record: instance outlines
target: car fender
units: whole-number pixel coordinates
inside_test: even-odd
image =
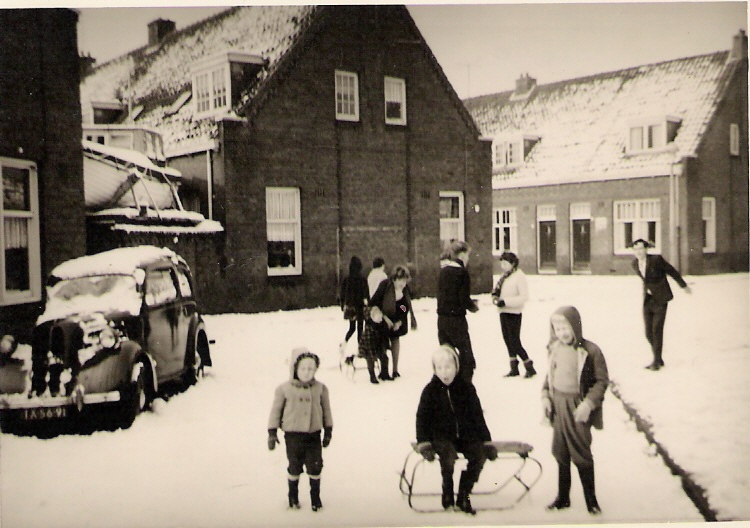
[[[146,378],[150,380],[149,389],[153,390],[154,395],[158,389],[158,382],[156,372],[156,360],[152,355],[142,349],[140,345],[133,341],[127,341],[121,344],[121,352],[122,356],[128,363],[136,366],[131,373],[131,382],[135,382],[139,371],[138,364],[142,364],[151,374]]]
[[[188,335],[188,345],[189,349],[187,350],[186,359],[192,356],[196,343],[196,337],[198,332],[201,331],[206,332],[205,325],[202,318],[199,314],[194,314],[191,320]],[[206,366],[211,366],[211,358],[209,352],[208,356],[203,358],[204,364]]]

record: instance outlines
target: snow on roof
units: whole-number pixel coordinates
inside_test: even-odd
[[[146,266],[163,259],[168,259],[174,262],[183,260],[173,251],[165,247],[160,248],[153,246],[136,246],[119,248],[91,255],[81,257],[64,262],[53,269],[51,275],[61,279],[71,279],[86,276],[112,274],[131,275],[140,267]]]
[[[473,98],[463,101],[484,136],[495,137],[503,135],[534,133],[541,137],[520,167],[494,172],[493,189],[650,176],[668,175],[673,162],[681,157],[694,155],[707,125],[716,109],[737,62],[727,62],[728,51],[643,66],[540,86],[529,99],[512,102],[510,92]],[[639,154],[626,153],[630,123],[637,119],[676,116],[681,121],[674,143],[677,152],[667,149]]]
[[[136,103],[145,107],[137,123],[157,129],[163,137],[165,152],[187,152],[201,150],[211,146],[217,132],[216,122],[213,118],[193,119],[194,105],[186,104],[180,107],[174,103],[191,85],[191,67],[196,60],[229,50],[259,55],[269,62],[267,67],[261,70],[259,79],[261,83],[273,73],[282,57],[290,50],[304,30],[311,22],[318,8],[313,5],[275,5],[234,7],[174,33],[160,45],[141,48],[97,67],[81,81],[81,103],[84,121],[90,121],[90,101],[100,99],[113,99],[129,85]]]
[[[149,208],[145,210],[145,218],[188,222],[196,224],[205,221],[205,217],[199,212],[174,209],[160,209],[158,212]],[[132,219],[137,218],[144,218],[144,214],[139,209],[132,207],[123,207],[119,208],[112,208],[88,213],[87,216],[92,217],[115,217]]]
[[[86,140],[82,140],[82,145],[84,152],[88,151],[94,154],[117,159],[123,166],[133,166],[138,168],[142,171],[149,171],[162,174],[174,178],[181,178],[181,173],[179,170],[167,167],[161,167],[156,165],[144,154],[134,150],[102,145],[98,143]]]
[[[190,226],[186,225],[146,225],[138,224],[116,223],[110,227],[112,230],[123,231],[129,233],[151,233],[179,235],[186,234],[216,233],[224,231],[223,227],[219,222],[211,220],[204,220],[194,225]]]

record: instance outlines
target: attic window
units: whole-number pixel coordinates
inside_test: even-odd
[[[676,117],[665,116],[657,118],[639,120],[631,123],[629,127],[628,150],[629,153],[636,153],[650,151],[657,151],[665,149],[668,145],[673,143],[678,131],[681,122],[680,118]]]
[[[91,104],[93,112],[93,120],[94,124],[114,124],[119,122],[127,114],[127,109],[125,105],[119,101],[92,101]]]
[[[192,65],[192,96],[195,102],[196,117],[208,117],[228,110],[238,101],[240,92],[248,86],[265,64],[264,60],[260,56],[236,52],[222,52],[222,53],[202,59]],[[187,100],[188,96],[182,94],[168,110],[172,113],[176,113]]]
[[[520,166],[527,157],[540,138],[533,135],[519,135],[515,136],[496,138],[493,142],[493,169],[497,169],[507,167],[515,167]]]

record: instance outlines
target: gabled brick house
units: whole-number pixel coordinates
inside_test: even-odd
[[[533,273],[632,273],[630,243],[637,238],[647,239],[684,274],[707,274],[748,270],[748,76],[747,37],[742,31],[734,37],[732,50],[664,62],[539,86],[527,73],[517,80],[515,91],[469,99],[464,102],[484,135],[493,138],[493,251],[497,256],[505,249],[518,252],[523,270]]]
[[[0,254],[0,334],[7,332],[23,338],[27,337],[41,308],[44,280],[53,267],[66,260],[85,254],[84,190],[80,139],[81,121],[79,86],[79,63],[76,34],[78,14],[70,9],[0,9],[0,163],[2,199],[0,206],[0,246],[3,250]]]
[[[223,243],[214,259],[210,302],[214,311],[257,311],[329,305],[337,301],[337,284],[352,254],[368,263],[376,256],[384,257],[389,266],[407,262],[413,273],[416,292],[435,296],[441,247],[450,238],[465,238],[474,249],[471,261],[475,292],[491,289],[490,218],[491,153],[404,6],[255,6],[233,8],[177,32],[169,21],[152,22],[149,45],[93,69],[81,84],[84,121],[93,122],[97,104],[138,113],[131,121],[161,133],[168,164],[182,172],[181,202],[224,225]]]

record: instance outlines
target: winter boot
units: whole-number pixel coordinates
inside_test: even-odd
[[[458,492],[456,500],[456,506],[462,511],[471,515],[476,515],[476,511],[472,506],[470,500],[470,496],[474,483],[467,471],[463,471],[460,478]]]
[[[593,464],[590,466],[578,466],[578,470],[584,494],[586,505],[589,513],[593,515],[597,515],[601,514],[601,509],[598,503],[595,493],[594,468]]]
[[[558,491],[557,496],[553,502],[547,506],[547,510],[555,510],[564,509],[570,507],[570,498],[571,476],[570,464],[558,464]]]
[[[455,506],[454,491],[454,487],[453,476],[452,472],[443,474],[442,479],[442,505],[444,509],[451,509]]]
[[[536,375],[537,373],[535,369],[534,368],[532,359],[528,359],[524,361],[524,366],[526,371],[524,377],[525,378],[530,378]]]
[[[512,359],[510,360],[510,364],[511,370],[503,377],[514,377],[519,376],[519,360],[517,359]]]
[[[370,378],[370,382],[374,384],[378,384],[379,382],[375,374],[374,361],[374,359],[368,357],[367,361],[367,365],[368,371]]]
[[[313,511],[317,511],[323,507],[320,497],[320,478],[314,478],[310,477],[310,488],[311,506]]]
[[[386,352],[382,352],[384,353],[380,357],[380,362],[381,366],[379,378],[380,380],[385,381],[392,380],[388,373],[389,369],[389,360]]]
[[[288,479],[288,497],[289,507],[293,509],[300,509],[300,505],[298,497],[299,479]]]

